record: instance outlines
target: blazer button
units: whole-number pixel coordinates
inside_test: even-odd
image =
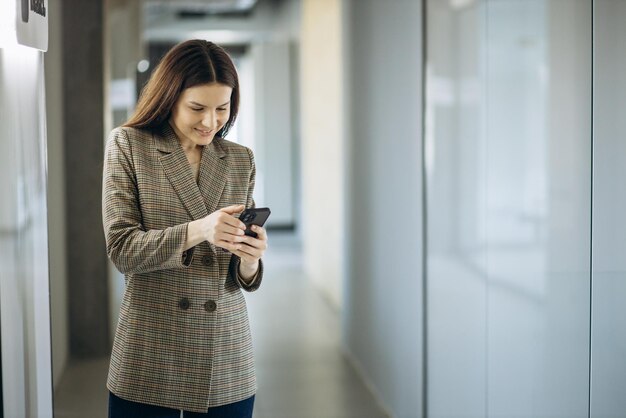
[[[208,312],[213,312],[216,310],[217,306],[216,302],[212,300],[208,300],[204,305],[205,310]]]
[[[180,298],[179,305],[178,303],[180,309],[183,310],[187,310],[190,306],[190,300],[187,298],[182,298],[181,300]]]
[[[208,255],[204,255],[202,258],[202,261],[203,265],[207,266],[211,266],[213,261],[212,262],[212,258]]]

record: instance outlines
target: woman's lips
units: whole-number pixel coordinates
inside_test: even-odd
[[[207,137],[212,135],[214,131],[213,130],[205,131],[207,130],[202,130],[195,128],[195,129],[198,133],[200,135],[204,137]]]

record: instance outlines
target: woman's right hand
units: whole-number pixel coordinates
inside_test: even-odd
[[[236,237],[244,237],[245,225],[232,215],[242,212],[245,208],[245,205],[233,205],[218,210],[200,220],[200,227],[203,238],[216,246],[226,249],[231,252],[239,249],[241,245],[241,238]]]

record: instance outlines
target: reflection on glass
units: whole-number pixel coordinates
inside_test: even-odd
[[[485,417],[486,367],[486,281],[484,269],[486,262],[485,200],[484,77],[484,4],[467,2],[459,6],[440,1],[431,1],[427,3],[426,119],[426,155],[428,222],[427,262],[428,334],[428,416],[470,416]]]
[[[427,80],[426,139],[428,203],[428,408],[430,417],[471,417],[588,416],[590,196],[591,11],[587,1],[508,0],[488,1],[427,1]]]
[[[1,327],[3,410],[5,417],[52,416],[52,407],[48,262],[46,184],[45,112],[43,101],[43,53],[22,46],[0,49],[0,315]]]

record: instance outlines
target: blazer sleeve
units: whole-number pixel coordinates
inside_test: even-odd
[[[247,284],[240,278],[239,271],[240,257],[233,255],[230,262],[229,269],[229,274],[240,288],[249,292],[255,291],[260,287],[263,276],[263,261],[259,259],[259,268],[255,277],[251,284]],[[255,203],[253,199],[253,193],[255,185],[256,173],[256,168],[253,153],[249,148],[246,148],[250,162],[250,173],[246,203],[246,208],[255,208]]]
[[[126,131],[118,128],[112,131],[106,146],[103,173],[103,193],[102,197],[103,221],[107,254],[121,273],[143,273],[157,270],[188,267],[191,262],[191,256],[184,248],[187,237],[187,224],[176,225],[162,230],[144,230],[139,203],[135,169],[132,156],[132,148]]]

